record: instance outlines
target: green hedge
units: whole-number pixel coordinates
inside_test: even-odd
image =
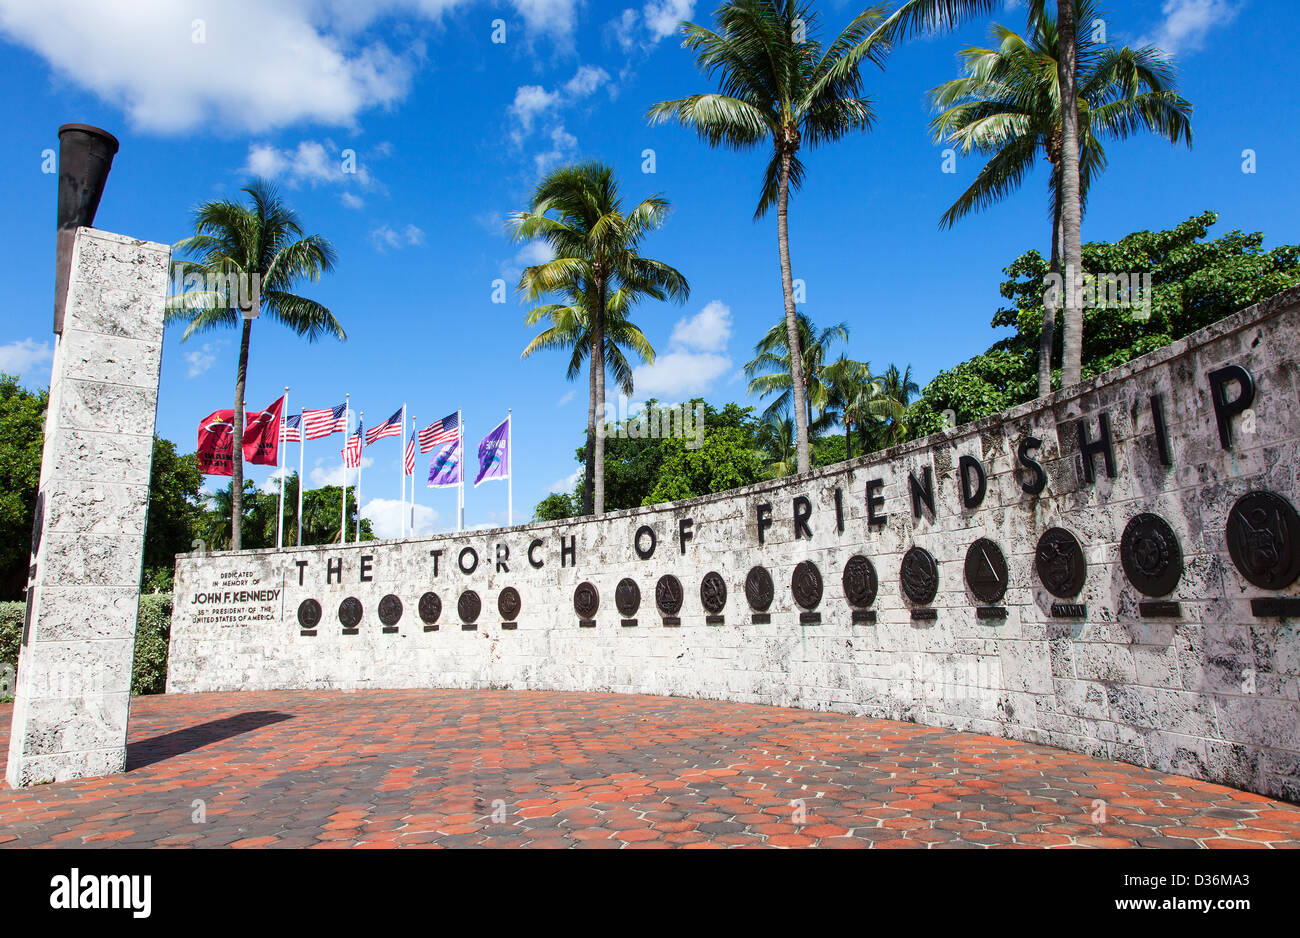
[[[172,603],[172,595],[167,592],[141,595],[132,676],[132,692],[136,695],[162,693],[165,689]],[[26,605],[20,602],[0,602],[0,663],[17,665]]]

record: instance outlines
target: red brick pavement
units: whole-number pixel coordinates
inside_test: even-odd
[[[1245,848],[1300,846],[1300,807],[1228,788],[1030,744],[909,724],[771,707],[662,697],[550,692],[425,690],[398,692],[258,692],[140,698],[133,703],[126,774],[15,790],[0,786],[0,842],[7,846],[462,847],[873,847],[1131,846]],[[6,752],[11,706],[0,708],[1,745]]]

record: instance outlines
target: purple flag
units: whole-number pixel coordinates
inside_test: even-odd
[[[476,487],[484,481],[509,478],[509,440],[510,430],[509,417],[487,435],[479,444],[478,451],[480,466],[474,485]]]
[[[434,454],[431,460],[428,487],[453,487],[459,485],[462,481],[463,464],[460,441],[456,440],[440,447]]]

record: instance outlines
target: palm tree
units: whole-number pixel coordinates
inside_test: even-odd
[[[929,92],[933,104],[940,112],[931,125],[936,138],[959,146],[964,154],[972,150],[993,155],[974,181],[942,217],[941,227],[949,227],[966,214],[993,204],[1018,187],[1040,153],[1052,167],[1050,190],[1053,218],[1051,268],[1059,276],[1063,205],[1059,171],[1062,145],[1058,62],[1059,36],[1054,19],[1044,15],[1029,40],[1003,26],[993,26],[993,35],[1001,41],[996,50],[977,48],[963,50],[966,76],[948,82]],[[1191,145],[1190,106],[1172,87],[1174,71],[1154,48],[1102,48],[1085,35],[1078,40],[1079,118],[1081,137],[1081,197],[1086,202],[1093,177],[1105,167],[1106,157],[1100,138],[1122,139],[1144,128],[1176,143],[1181,139]],[[1055,305],[1045,301],[1039,360],[1039,396],[1050,393]],[[1078,0],[1077,19],[1087,21],[1099,15],[1091,0]]]
[[[766,471],[768,478],[780,478],[794,474],[797,469],[797,449],[795,437],[795,422],[786,413],[773,412],[763,415],[761,426],[767,458]]]
[[[530,342],[521,355],[524,359],[541,350],[572,349],[566,377],[571,381],[575,380],[590,356],[595,330],[586,303],[587,291],[582,284],[575,284],[558,291],[569,302],[549,304],[531,310],[526,317],[526,324],[532,326],[545,319],[551,324]],[[634,353],[643,363],[652,364],[655,359],[655,350],[640,328],[627,319],[630,304],[635,301],[632,290],[625,285],[614,291],[607,303],[604,330],[606,366],[622,392],[629,396],[634,392],[633,369],[624,351]],[[584,513],[591,514],[593,505],[595,447],[590,445],[595,433],[595,407],[589,406],[588,425],[587,472],[583,484]],[[594,404],[595,369],[589,370],[590,400]]]
[[[901,373],[896,364],[890,364],[881,379],[881,396],[886,402],[878,424],[884,431],[884,441],[886,445],[902,442],[907,434],[907,426],[904,420],[907,408],[913,397],[920,393],[919,385],[913,378],[910,363]]]
[[[801,351],[797,365],[792,366],[788,333],[784,320],[775,324],[754,347],[755,358],[745,365],[744,372],[750,380],[747,392],[764,397],[775,392],[777,396],[765,410],[765,415],[789,411],[792,406],[803,408],[804,422],[795,424],[809,430],[814,428],[814,409],[820,412],[827,407],[828,397],[824,376],[830,345],[836,341],[848,342],[848,326],[840,322],[818,332],[809,317],[803,312],[796,314],[797,345]],[[799,373],[802,383],[792,394],[792,376]]]
[[[243,456],[240,448],[244,427],[244,399],[252,321],[264,314],[312,342],[326,334],[346,341],[346,333],[327,307],[291,292],[296,282],[305,278],[314,281],[334,268],[336,253],[331,243],[318,235],[305,236],[298,217],[266,181],[256,180],[242,188],[252,201],[251,208],[234,201],[206,202],[196,209],[194,218],[195,234],[173,245],[173,254],[191,254],[198,260],[174,260],[171,267],[174,283],[198,277],[207,287],[179,293],[168,300],[167,321],[187,322],[182,341],[212,329],[242,326],[235,386],[231,550],[242,548]],[[241,292],[252,299],[252,308],[241,314],[235,301],[236,277],[246,285]]]
[[[871,100],[861,94],[862,80],[859,68],[865,58],[882,67],[890,45],[875,29],[884,20],[885,6],[875,6],[860,13],[830,45],[824,48],[815,37],[818,15],[808,4],[792,0],[727,0],[713,13],[720,29],[716,32],[693,23],[684,23],[685,46],[697,52],[697,68],[719,83],[720,91],[661,102],[651,108],[647,116],[652,124],[673,120],[693,129],[710,145],[746,149],[770,142],[771,149],[754,218],[761,218],[775,204],[788,348],[800,349],[788,233],[789,192],[800,189],[806,172],[799,154],[801,147],[811,148],[869,128],[874,118]],[[797,460],[800,473],[809,470],[809,409],[803,398],[805,386],[801,353],[789,356],[792,407],[797,431]]]
[[[639,249],[644,237],[664,224],[671,206],[667,199],[657,193],[625,213],[613,169],[595,161],[557,168],[539,183],[529,211],[512,213],[509,223],[515,240],[543,240],[552,250],[554,259],[524,270],[518,288],[531,302],[551,294],[564,294],[572,306],[580,300],[590,320],[591,398],[589,403],[588,446],[593,513],[604,513],[604,415],[607,315],[612,300],[624,303],[624,312],[641,296],[684,303],[689,296],[689,285],[681,273],[665,263],[640,256]],[[627,291],[623,300],[617,300],[619,291]]]
[[[824,373],[828,397],[827,414],[835,417],[844,427],[847,459],[853,458],[851,441],[854,428],[863,436],[866,427],[901,418],[904,406],[888,393],[886,378],[871,375],[869,363],[853,361],[842,357],[826,368]]]
[[[1061,111],[1061,156],[1057,168],[1061,207],[1061,259],[1067,285],[1081,269],[1081,173],[1077,71],[1077,0],[1056,0],[1059,45],[1058,80],[1061,101],[1066,102]],[[970,17],[992,13],[1001,0],[907,0],[877,30],[884,42],[898,42],[904,35],[955,27]],[[1062,386],[1069,386],[1080,381],[1082,358],[1082,311],[1077,290],[1068,289],[1064,291],[1066,301],[1063,352]],[[1032,28],[1044,18],[1048,0],[1028,0],[1028,19]]]

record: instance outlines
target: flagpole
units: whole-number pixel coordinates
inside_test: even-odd
[[[280,457],[277,468],[280,473],[280,483],[279,506],[277,529],[277,550],[283,550],[283,521],[285,478],[284,472],[285,466],[285,456],[287,455],[286,426],[289,386],[285,386],[285,393],[281,408],[281,420],[279,438]]]
[[[364,447],[364,439],[360,432],[362,428],[364,416],[364,411],[359,411],[359,435],[358,478],[355,488],[355,497],[358,503],[358,516],[356,526],[356,542],[360,543],[361,517],[361,488]]]
[[[346,453],[350,424],[350,394],[345,394],[345,417],[344,438],[345,444],[343,456],[342,496],[340,541],[341,545],[346,543],[346,495],[347,491],[346,474]]]
[[[304,452],[306,433],[305,420],[300,409],[300,423],[299,427],[300,439],[300,458],[298,492],[297,523],[297,546],[302,547],[302,518],[303,496],[303,478]]]
[[[401,492],[400,500],[401,506],[399,513],[401,534],[404,539],[406,535],[405,512],[405,497],[406,493],[405,480],[405,433],[399,435],[399,445],[401,450],[399,457],[399,477]],[[401,426],[405,430],[407,405],[405,401],[402,410],[402,421]]]
[[[513,456],[512,435],[513,424],[511,418],[512,412],[512,408],[508,408],[507,427],[507,470],[508,492],[508,526],[512,526],[512,488],[513,484],[512,461]]]
[[[415,444],[417,419],[413,415],[411,418],[410,438],[406,444],[412,447],[413,457],[413,467],[411,473],[412,482],[410,487],[411,491],[410,522],[410,528],[411,536],[414,536],[415,491],[414,448]],[[403,466],[404,470],[405,456],[406,446],[403,447]]]
[[[465,505],[464,500],[465,430],[465,426],[462,412],[458,409],[458,428],[460,435],[460,448],[461,452],[460,465],[460,476],[458,490],[458,521],[457,532],[462,531],[464,524],[464,511]]]

